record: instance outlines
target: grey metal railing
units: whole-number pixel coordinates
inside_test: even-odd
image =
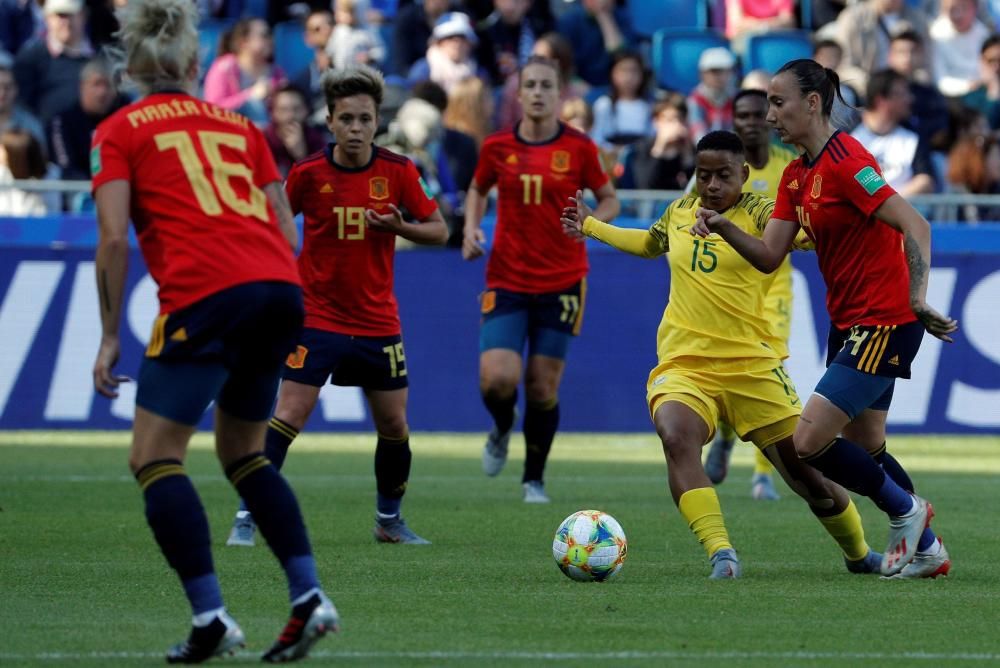
[[[960,210],[964,207],[995,208],[1000,212],[1000,194],[982,195],[955,193],[941,193],[920,195],[909,198],[910,202],[932,221],[953,221],[958,219]],[[641,218],[653,218],[659,215],[668,203],[684,194],[680,190],[619,190],[618,194],[627,214]],[[90,181],[50,180],[16,180],[11,183],[0,183],[0,190],[15,188],[32,192],[58,192],[85,198],[90,191]]]

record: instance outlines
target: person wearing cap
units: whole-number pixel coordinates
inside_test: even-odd
[[[713,47],[704,50],[699,59],[699,74],[700,82],[687,98],[688,112],[688,120],[693,142],[697,143],[708,132],[718,130],[731,130],[733,126],[734,67],[736,63],[735,57],[726,47]]]
[[[93,55],[93,49],[85,33],[86,15],[82,0],[46,0],[43,8],[46,28],[45,35],[26,45],[19,51],[15,59],[14,70],[22,102],[46,124],[57,113],[74,105],[78,99],[80,74],[84,66]]]
[[[392,33],[388,73],[405,76],[413,65],[424,57],[427,45],[430,41],[433,28],[440,16],[447,12],[450,4],[449,0],[424,0],[400,6],[399,10],[391,25]]]
[[[447,12],[441,16],[435,24],[425,58],[416,62],[410,70],[407,81],[410,86],[429,79],[440,85],[448,92],[459,82],[470,77],[488,78],[488,73],[476,60],[473,55],[473,49],[479,42],[468,15],[460,12]]]

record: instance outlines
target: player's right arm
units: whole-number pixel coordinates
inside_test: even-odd
[[[570,206],[563,209],[561,221],[567,234],[575,238],[586,236],[628,253],[645,258],[653,258],[663,254],[665,250],[660,240],[650,230],[620,228],[602,221],[593,216],[594,212],[584,201],[582,191],[578,190],[575,197],[569,197]]]
[[[463,259],[470,260],[483,256],[485,252],[483,245],[485,241],[485,235],[481,228],[481,223],[486,211],[489,188],[482,192],[481,187],[474,178],[466,195],[464,207],[464,220],[462,250]]]
[[[710,209],[699,208],[696,214],[696,221],[691,230],[691,234],[705,238],[712,233],[717,233],[754,267],[764,273],[771,273],[779,267],[788,253],[800,228],[797,222],[771,218],[764,229],[763,235],[759,238],[745,232],[720,213]]]
[[[112,399],[118,396],[117,386],[127,378],[114,375],[112,371],[119,358],[120,350],[119,330],[128,263],[128,230],[130,199],[130,183],[124,179],[116,179],[104,183],[97,188],[94,194],[98,220],[98,239],[95,261],[102,330],[102,337],[93,371],[93,379],[96,392]]]
[[[463,258],[468,261],[485,255],[484,245],[486,241],[481,225],[488,203],[488,194],[498,179],[496,151],[496,145],[492,138],[487,138],[482,147],[471,183],[468,189],[464,205],[464,217],[462,251]]]

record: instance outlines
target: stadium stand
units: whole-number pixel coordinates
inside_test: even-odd
[[[654,77],[659,86],[687,94],[699,83],[698,59],[705,49],[718,46],[728,47],[728,42],[723,36],[711,29],[681,28],[660,29],[653,35],[652,46],[652,59]]]
[[[744,72],[760,69],[772,74],[785,63],[791,60],[811,57],[813,49],[811,33],[801,30],[789,30],[768,32],[751,36],[747,39],[743,63]]]
[[[628,5],[632,25],[635,32],[646,39],[651,38],[656,31],[662,29],[683,27],[688,28],[708,28],[708,13],[707,0],[633,0]]]

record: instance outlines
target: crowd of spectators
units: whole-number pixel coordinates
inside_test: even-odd
[[[458,219],[481,141],[491,132],[512,127],[520,116],[516,72],[532,53],[554,58],[562,71],[562,120],[590,134],[601,151],[605,166],[620,188],[681,190],[692,176],[693,146],[707,131],[732,128],[732,98],[740,88],[766,88],[769,71],[745,71],[747,42],[762,32],[802,29],[803,16],[810,16],[814,59],[841,74],[842,88],[833,116],[838,126],[860,139],[879,160],[889,182],[904,196],[940,192],[1000,193],[1000,34],[1000,3],[989,0],[800,0],[705,0],[710,25],[729,45],[705,48],[698,58],[698,83],[691,91],[662,88],[650,71],[651,45],[647,34],[631,24],[628,3],[656,0],[333,0],[298,2],[238,0],[194,0],[207,23],[226,26],[204,60],[201,96],[245,115],[263,129],[281,171],[330,142],[319,76],[324,69],[354,63],[370,63],[384,70],[390,83],[379,142],[410,155],[452,219]],[[87,179],[90,136],[99,122],[130,99],[130,90],[109,62],[107,48],[114,48],[115,9],[129,0],[0,0],[0,183],[29,178]],[[87,204],[0,188],[0,215],[32,215]],[[312,55],[294,71],[283,71],[276,61],[274,29],[296,25],[300,51]],[[992,208],[957,207],[954,218],[975,222],[1000,218]]]

